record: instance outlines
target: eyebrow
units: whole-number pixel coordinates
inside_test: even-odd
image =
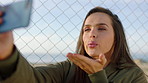
[[[104,25],[108,27],[110,27],[105,23],[99,23],[94,26],[97,26]],[[89,24],[85,24],[87,25],[83,25],[86,26],[92,26]]]

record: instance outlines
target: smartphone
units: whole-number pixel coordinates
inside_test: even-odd
[[[0,24],[0,33],[6,32],[12,30],[16,28],[26,27],[28,26],[30,22],[30,18],[32,9],[32,0],[26,0],[22,1],[16,2],[3,6],[0,6],[0,11],[4,12],[4,15],[2,16],[3,20],[3,22],[4,23]]]

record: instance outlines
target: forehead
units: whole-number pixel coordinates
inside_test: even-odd
[[[96,13],[94,13],[87,17],[87,20],[86,18],[85,24],[92,24],[101,23],[105,23],[109,25],[111,25],[111,20],[110,16],[104,13],[98,12]]]

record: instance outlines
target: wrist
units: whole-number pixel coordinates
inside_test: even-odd
[[[0,60],[4,60],[8,58],[12,55],[14,49],[14,45],[10,46],[13,47],[9,49],[9,52],[2,51],[0,54],[3,54],[1,55],[0,56]]]

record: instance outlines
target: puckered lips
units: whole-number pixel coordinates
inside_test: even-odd
[[[90,41],[88,44],[88,47],[91,48],[95,48],[98,44],[94,41]]]

